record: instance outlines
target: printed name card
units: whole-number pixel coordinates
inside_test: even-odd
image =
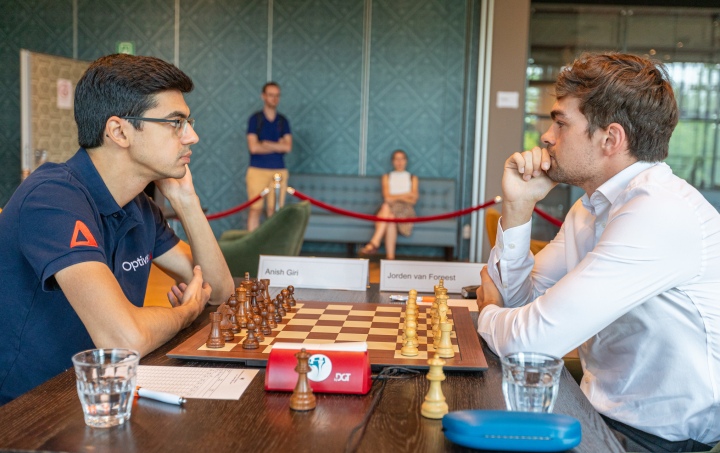
[[[438,262],[387,260],[381,260],[380,271],[381,275],[380,284],[380,291],[407,291],[414,289],[421,293],[433,293],[435,287],[442,278],[449,293],[460,293],[462,286],[480,285],[480,272],[485,265],[484,263]]]
[[[297,288],[350,290],[366,291],[368,282],[368,271],[369,261],[364,259],[325,258],[318,257],[297,257],[260,255],[257,277],[270,279],[270,287],[283,287],[291,285]]]

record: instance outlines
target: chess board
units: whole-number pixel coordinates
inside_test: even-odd
[[[373,368],[388,366],[402,366],[419,369],[428,369],[427,359],[434,355],[430,306],[419,306],[417,318],[418,356],[408,357],[399,354],[403,344],[404,320],[404,305],[360,303],[316,302],[299,301],[292,311],[287,314],[270,335],[266,336],[257,350],[244,349],[241,344],[245,336],[245,331],[235,335],[235,341],[229,342],[222,348],[208,348],[205,344],[211,331],[209,324],[166,355],[182,359],[241,362],[249,366],[265,366],[274,343],[329,343],[367,341],[370,361]],[[451,307],[448,311],[448,319],[453,327],[451,335],[455,356],[446,360],[445,369],[475,371],[487,369],[487,363],[484,355],[468,309],[464,307]]]

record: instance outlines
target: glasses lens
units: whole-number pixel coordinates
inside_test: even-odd
[[[181,120],[178,124],[177,130],[180,137],[181,136],[182,137],[186,133],[188,124],[192,127],[194,128],[195,120],[196,119],[191,118],[188,118]]]

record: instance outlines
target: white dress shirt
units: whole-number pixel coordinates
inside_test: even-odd
[[[720,440],[720,215],[697,190],[675,175],[665,163],[637,162],[614,176],[589,197],[585,194],[569,211],[557,237],[534,257],[529,251],[530,223],[504,231],[499,226],[496,245],[490,254],[487,267],[508,308],[488,306],[480,314],[478,331],[492,349],[502,356],[513,351],[536,351],[562,356],[578,346],[584,374],[580,387],[596,409],[604,415],[641,430],[672,441],[691,439],[710,444]]]

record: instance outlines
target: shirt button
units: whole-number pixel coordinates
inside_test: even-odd
[[[508,284],[503,284],[503,288],[507,289],[508,288]]]
[[[603,222],[599,225],[603,228],[607,227],[606,226],[606,223],[604,222]]]
[[[118,215],[119,214],[115,213],[111,215],[115,218],[119,217],[118,216]]]
[[[514,249],[515,248],[515,244],[513,243],[509,244],[508,246],[510,249]]]

